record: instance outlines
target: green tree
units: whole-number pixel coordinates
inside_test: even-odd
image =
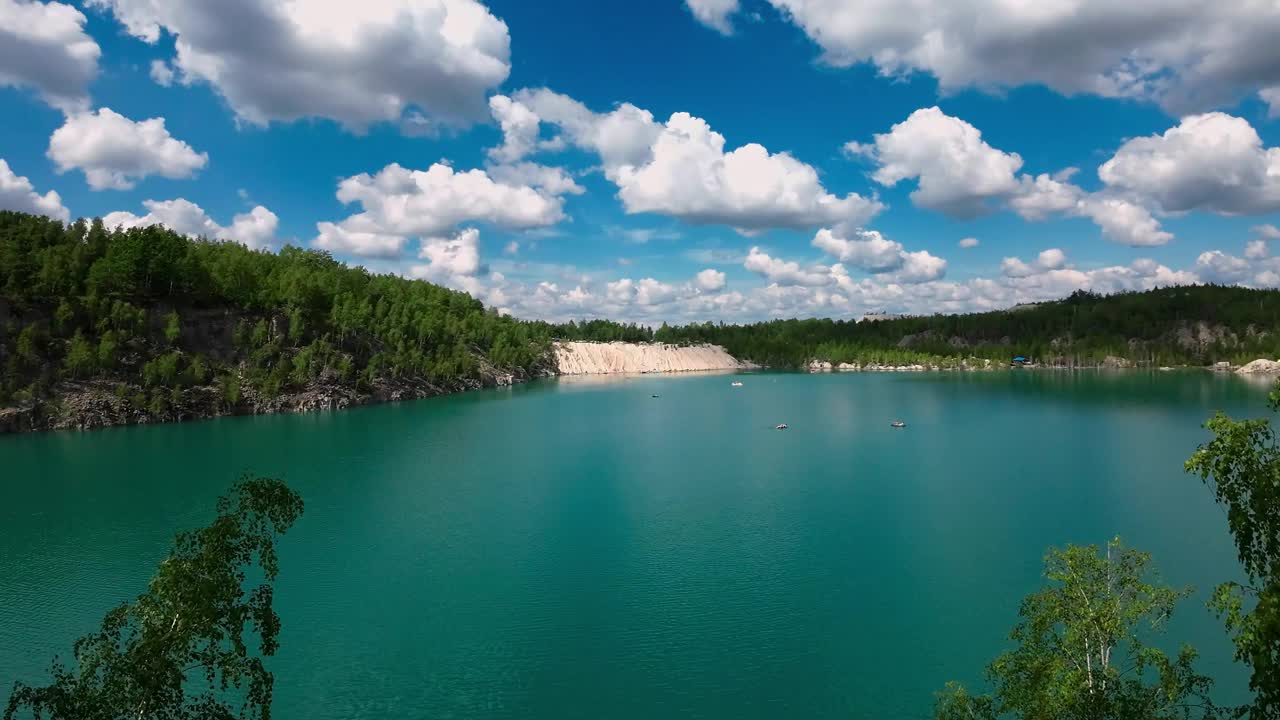
[[[273,608],[273,584],[278,572],[275,542],[300,517],[304,506],[299,496],[277,479],[244,477],[217,505],[217,518],[207,527],[178,535],[173,549],[159,567],[144,594],[106,614],[100,630],[75,642],[73,668],[55,660],[51,668],[52,682],[44,687],[17,683],[5,710],[4,720],[14,720],[23,709],[39,720],[117,720],[125,718],[179,718],[195,720],[227,720],[231,718],[270,719],[273,678],[263,661],[277,652],[280,620]],[[265,580],[246,593],[246,572],[250,567]],[[258,638],[256,651],[249,648],[254,635]]]
[[[1168,587],[1151,578],[1150,555],[1124,547],[1117,538],[1101,554],[1096,546],[1068,546],[1065,550],[1051,549],[1045,560],[1045,575],[1050,585],[1024,599],[1020,612],[1021,621],[1009,635],[1016,647],[997,658],[986,671],[994,691],[989,695],[972,695],[960,684],[951,683],[939,695],[934,715],[941,720],[1016,718],[1027,720],[1157,720],[1220,716],[1208,696],[1211,680],[1194,672],[1195,650],[1185,645],[1174,659],[1143,641],[1146,634],[1163,629],[1179,600],[1191,592]]]
[[[87,341],[81,332],[77,330],[69,345],[65,361],[66,368],[74,377],[78,378],[93,371],[96,353],[93,345]]]
[[[180,319],[178,314],[175,310],[167,315],[165,325],[163,332],[166,342],[171,346],[175,345],[181,334],[181,328]]]
[[[119,342],[118,334],[114,331],[108,330],[100,336],[97,352],[97,358],[98,362],[101,367],[110,369],[116,364]]]
[[[59,302],[54,314],[56,326],[60,332],[65,332],[70,328],[75,317],[75,312],[73,307],[67,298],[62,298]]]
[[[221,395],[225,404],[229,408],[235,408],[239,403],[241,399],[241,387],[239,378],[234,375],[228,374],[219,377],[218,382],[220,389]]]
[[[1251,668],[1250,688],[1256,696],[1249,715],[1256,719],[1280,717],[1280,454],[1274,430],[1267,418],[1237,421],[1219,413],[1205,425],[1215,435],[1211,441],[1197,449],[1185,466],[1212,488],[1218,502],[1226,508],[1228,525],[1236,543],[1239,557],[1248,579],[1246,583],[1228,582],[1218,586],[1209,604],[1223,619],[1236,648],[1236,658]],[[1280,410],[1280,385],[1270,394],[1270,410]]]
[[[16,342],[16,352],[18,357],[29,363],[34,362],[38,359],[39,355],[41,342],[38,331],[35,325],[27,325],[19,332]]]

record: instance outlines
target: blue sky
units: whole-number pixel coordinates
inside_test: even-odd
[[[910,13],[891,0],[654,0],[645,4],[572,0],[369,0],[362,2],[235,0],[211,15],[200,0],[92,0],[82,3],[0,0],[0,43],[21,52],[0,52],[0,206],[64,217],[99,216],[116,226],[161,222],[181,231],[272,249],[287,243],[327,249],[343,261],[454,286],[521,317],[605,317],[646,322],[980,310],[1058,297],[1082,287],[1106,292],[1201,281],[1280,286],[1280,68],[1280,9],[1183,0],[1022,2],[915,0]]]

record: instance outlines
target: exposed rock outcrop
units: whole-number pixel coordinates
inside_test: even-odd
[[[559,375],[573,375],[700,371],[737,369],[750,366],[739,361],[718,345],[699,345],[683,346],[658,343],[631,343],[557,342],[554,348]]]
[[[1237,369],[1236,372],[1241,374],[1280,375],[1280,362],[1267,359],[1257,359]]]

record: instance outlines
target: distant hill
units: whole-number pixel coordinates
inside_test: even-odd
[[[157,226],[110,232],[98,221],[69,224],[27,214],[0,211],[0,432],[165,421],[220,415],[336,408],[372,401],[418,397],[481,386],[508,383],[551,371],[550,341],[543,327],[499,316],[468,295],[430,284],[348,267],[324,253],[288,247],[277,253],[252,251],[239,244],[190,239]]]
[[[631,326],[614,326],[600,321],[552,328],[552,334],[584,339],[610,339],[609,334],[626,335],[626,339],[708,343],[722,345],[737,358],[775,367],[801,367],[813,360],[855,363],[954,365],[964,358],[990,359],[1004,363],[1019,355],[1041,364],[1085,366],[1101,365],[1112,357],[1111,363],[1143,366],[1206,365],[1219,361],[1243,362],[1280,356],[1280,291],[1225,286],[1204,285],[1174,287],[1106,296],[1080,291],[1065,299],[985,313],[844,321],[825,320],[779,320],[746,325],[697,324],[677,327],[664,326],[647,335]]]
[[[1092,364],[1193,365],[1280,357],[1280,291],[1213,286],[1181,287],[1107,296],[1079,292],[1064,300],[991,313],[853,321],[783,320],[744,325],[706,323],[656,329],[601,320],[562,324],[504,318],[468,295],[428,283],[348,267],[323,252],[287,247],[277,253],[250,250],[238,244],[187,238],[157,226],[113,231],[96,221],[67,224],[35,215],[0,211],[0,432],[169,421],[220,415],[326,409],[510,383],[556,372],[553,339],[723,345],[736,358],[774,367],[803,367],[812,361],[952,365],[973,357],[1005,362],[1017,354],[1045,364]]]

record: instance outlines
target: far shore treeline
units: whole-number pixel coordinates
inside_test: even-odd
[[[775,368],[799,368],[816,359],[834,363],[960,365],[969,357],[1004,362],[1017,355],[1048,364],[1090,366],[1111,358],[1137,365],[1200,365],[1280,356],[1280,295],[1279,291],[1217,286],[1178,287],[1107,296],[1078,292],[1064,300],[986,313],[859,321],[779,320],[746,325],[706,323],[653,328],[598,319],[557,324],[504,317],[468,295],[428,283],[346,266],[325,252],[287,247],[278,252],[255,251],[234,243],[188,238],[158,226],[110,230],[98,220],[67,223],[29,214],[0,211],[0,430],[84,427],[241,413],[344,407],[362,402],[418,397],[554,374],[553,340],[709,343],[723,346],[736,358]]]

